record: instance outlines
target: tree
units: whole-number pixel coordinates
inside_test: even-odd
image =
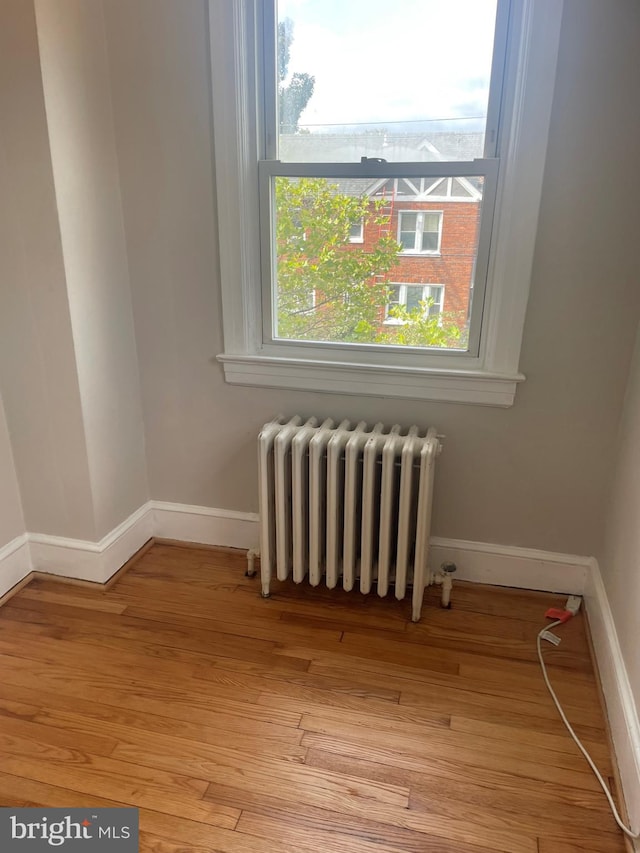
[[[427,303],[412,312],[396,307],[391,313],[403,323],[392,326],[383,326],[384,309],[389,300],[388,276],[397,262],[397,255],[401,247],[389,233],[389,213],[385,210],[386,200],[373,200],[366,196],[341,191],[339,185],[323,178],[295,178],[277,177],[276,182],[277,336],[284,339],[391,344],[415,346],[451,346],[461,336],[458,326],[439,317],[428,317]],[[365,231],[378,227],[378,238],[366,249],[349,241],[351,229],[361,223]]]
[[[278,23],[277,43],[278,63],[278,101],[279,123],[280,132],[290,134],[299,132],[299,119],[313,94],[315,83],[315,77],[306,73],[294,72],[287,86],[283,85],[287,75],[290,58],[290,47],[293,40],[293,22],[288,17]]]

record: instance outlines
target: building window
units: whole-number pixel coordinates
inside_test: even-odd
[[[442,212],[409,212],[403,211],[398,214],[398,241],[401,245],[403,253],[424,253],[435,254],[440,252],[440,248],[442,221]]]
[[[324,1],[209,0],[216,174],[225,351],[219,355],[227,381],[238,384],[384,395],[508,406],[522,377],[518,369],[555,76],[562,3],[545,0],[478,0],[461,8],[456,0],[420,5],[422,30],[438,31],[430,87],[419,86],[421,77],[406,54],[405,0],[398,0],[377,17],[367,0],[350,0],[343,14],[329,14]],[[416,281],[414,276],[446,286],[458,333],[425,340],[403,328],[384,332],[388,288],[396,282]],[[367,67],[367,97],[343,97],[357,50],[365,50],[360,67]],[[378,57],[379,33],[384,33],[385,50],[407,56],[397,71]],[[303,329],[295,322],[294,311],[316,318]],[[287,211],[281,197],[289,193],[293,207]],[[309,202],[312,186],[323,203]],[[353,312],[373,308],[358,318]],[[407,269],[425,263],[430,269]]]
[[[364,223],[362,219],[354,223],[350,226],[349,235],[349,243],[362,243],[364,240]]]
[[[388,325],[399,325],[406,324],[405,314],[431,317],[439,315],[443,312],[444,296],[444,286],[440,285],[408,284],[395,284],[390,285],[384,323]]]

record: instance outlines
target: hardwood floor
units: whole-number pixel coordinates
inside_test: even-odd
[[[2,805],[96,806],[131,805],[140,808],[141,850],[156,853],[489,853],[624,852],[625,845],[594,777],[562,725],[543,684],[535,656],[535,637],[547,607],[562,605],[565,597],[461,584],[455,586],[452,611],[439,609],[437,590],[429,590],[421,624],[410,624],[408,603],[284,584],[275,586],[273,599],[260,600],[258,580],[244,578],[245,560],[241,553],[155,544],[108,592],[37,579],[0,607],[0,801]],[[562,645],[545,650],[551,678],[571,720],[605,774],[612,772],[582,615],[561,628]]]

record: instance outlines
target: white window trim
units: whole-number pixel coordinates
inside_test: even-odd
[[[412,255],[437,257],[441,256],[441,248],[443,221],[443,211],[439,210],[418,210],[404,209],[398,211],[397,241],[400,243],[401,229],[401,223],[403,215],[415,214],[417,216],[416,225],[416,229],[414,233],[414,248],[410,249],[402,248],[400,255]],[[435,250],[426,250],[415,248],[419,238],[420,245],[421,244],[424,231],[424,214],[434,214],[438,215],[437,247]]]
[[[399,355],[392,364],[378,354],[354,351],[351,357],[333,357],[329,348],[282,348],[276,352],[265,347],[262,340],[259,233],[255,48],[256,0],[209,0],[215,157],[219,221],[220,263],[225,352],[219,355],[227,381],[233,384],[480,404],[505,407],[513,404],[517,384],[524,379],[518,368],[535,241],[553,93],[563,0],[513,0],[512,8],[517,36],[511,40],[507,55],[504,132],[507,143],[498,186],[498,202],[480,349],[475,359],[446,354],[445,361],[425,356],[420,366]]]

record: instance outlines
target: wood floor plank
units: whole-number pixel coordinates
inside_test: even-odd
[[[559,751],[573,755],[581,755],[574,741],[564,735],[557,735],[531,730],[524,737],[521,731],[509,726],[488,723],[483,721],[465,718],[453,715],[450,719],[450,727],[452,731],[464,732],[473,736],[489,737],[502,742],[510,740],[516,740],[521,743],[525,742],[530,750],[535,749]],[[584,744],[594,760],[598,761],[604,769],[611,767],[611,758],[607,745],[601,742],[584,740]]]
[[[407,853],[407,847],[390,846],[383,838],[370,829],[357,835],[333,824],[328,816],[324,821],[310,820],[292,813],[275,817],[243,811],[236,831],[250,834],[259,838],[268,839],[268,843],[279,841],[289,842],[299,851],[325,851],[333,853]],[[420,851],[443,851],[442,843],[435,837],[424,841]],[[456,853],[478,853],[488,849],[457,842]]]
[[[198,775],[215,784],[228,784],[243,788],[268,789],[274,794],[286,799],[291,797],[293,791],[299,801],[322,807],[340,810],[339,806],[346,799],[368,803],[370,808],[380,809],[390,807],[400,810],[408,808],[409,791],[401,787],[377,783],[369,783],[357,778],[344,777],[328,772],[281,760],[272,760],[262,755],[256,756],[222,747],[210,749],[209,756],[201,756],[198,760]],[[185,766],[180,756],[167,751],[158,752],[157,747],[147,747],[139,744],[121,743],[113,750],[114,757],[139,765],[174,772]]]
[[[555,710],[550,697],[543,684],[533,691],[527,688],[524,692],[521,686],[510,682],[504,683],[488,680],[463,678],[456,674],[450,675],[423,671],[421,678],[411,679],[391,673],[381,671],[375,674],[370,672],[365,676],[370,685],[383,684],[400,692],[429,696],[447,694],[453,689],[460,691],[457,698],[464,698],[469,692],[490,697],[483,702],[491,704],[494,696],[512,703],[522,703],[524,694],[527,705],[543,706],[543,710],[538,707],[531,707],[531,711],[534,715],[555,716],[551,709]],[[564,705],[575,721],[582,724],[599,724],[602,718],[597,704],[597,695],[585,691],[573,690],[565,685],[563,691],[565,700]],[[344,677],[345,668],[319,664],[314,661],[309,666],[308,673],[331,678]],[[354,680],[365,677],[364,673],[356,673]]]
[[[484,710],[501,709],[505,712],[549,719],[557,720],[557,711],[550,698],[542,702],[532,702],[528,696],[510,698],[455,688],[442,685],[438,690],[425,690],[422,686],[401,691],[400,705],[414,705],[441,712],[445,709],[449,709],[450,713],[464,715],[462,708],[475,707],[479,713]],[[595,706],[588,707],[570,706],[577,724],[595,727],[602,725],[601,709]]]
[[[444,744],[437,739],[427,739],[417,748],[409,748],[406,744],[407,739],[388,733],[384,737],[384,747],[349,734],[334,734],[307,732],[302,739],[302,745],[311,748],[318,748],[361,757],[368,755],[375,761],[390,761],[396,766],[420,771],[427,769],[433,760],[446,761],[448,756],[454,755],[457,763],[472,768],[480,768],[535,779],[543,782],[547,780],[586,790],[597,791],[599,787],[597,781],[588,768],[575,769],[573,761],[571,768],[558,767],[556,763],[542,763],[537,756],[523,750],[529,757],[521,755],[515,757],[507,751],[492,751],[481,743],[471,746]],[[316,724],[318,728],[335,731],[342,727],[334,721],[326,720]],[[555,756],[566,755],[561,753],[548,753]]]
[[[315,848],[319,853],[337,849],[331,845],[332,833],[359,838],[400,849],[405,853],[487,853],[487,848],[476,844],[466,845],[456,841],[452,842],[442,837],[428,835],[378,821],[373,814],[364,818],[297,803],[288,803],[271,796],[269,792],[242,790],[223,785],[214,785],[210,789],[206,796],[221,804],[273,818],[286,823],[304,822],[306,826],[325,833],[323,846]]]
[[[99,611],[111,613],[122,613],[125,607],[119,603],[102,597],[98,597],[94,591],[82,587],[64,588],[59,587],[53,588],[43,588],[44,582],[36,580],[21,592],[20,601],[29,601],[34,600],[56,604],[60,604],[93,611]]]
[[[374,699],[365,699],[337,694],[317,696],[306,692],[294,699],[270,693],[260,694],[257,700],[258,705],[277,710],[284,709],[294,709],[302,714],[307,713],[324,712],[340,716],[343,710],[351,710],[358,713],[385,716],[394,721],[405,721],[410,724],[441,725],[449,719],[447,712],[493,724],[519,729],[524,738],[528,730],[550,733],[560,737],[569,737],[560,719],[540,717],[534,713],[517,713],[501,706],[499,702],[492,706],[458,700],[450,707],[437,702],[435,708],[416,704],[391,705]],[[597,728],[576,724],[574,727],[579,736],[590,742],[603,742],[604,737],[602,724]]]
[[[400,690],[368,683],[364,680],[356,683],[351,679],[343,677],[328,677],[304,672],[294,673],[274,671],[260,676],[235,672],[219,667],[204,666],[196,668],[194,675],[196,679],[224,687],[228,686],[271,692],[296,698],[304,691],[324,692],[379,700],[397,704],[400,697]]]
[[[227,609],[216,616],[209,613],[186,608],[179,612],[174,613],[163,605],[156,608],[148,606],[147,600],[137,605],[130,605],[123,611],[126,615],[150,621],[158,621],[164,623],[171,617],[171,622],[180,626],[212,630],[224,635],[238,636],[278,643],[295,643],[301,646],[310,640],[320,648],[334,649],[341,639],[341,633],[332,629],[304,630],[304,626],[289,626],[276,619],[248,619],[236,621]]]
[[[538,661],[515,661],[462,652],[450,652],[445,649],[431,650],[430,654],[447,664],[447,668],[434,666],[432,657],[422,650],[419,665],[402,664],[396,660],[391,671],[388,664],[373,657],[365,657],[349,650],[341,649],[339,653],[290,646],[274,650],[274,654],[306,660],[313,659],[313,671],[319,672],[323,669],[353,673],[358,677],[363,673],[370,673],[383,678],[390,675],[396,679],[403,679],[419,683],[455,685],[463,689],[497,694],[515,688],[519,696],[526,696],[535,701],[540,701],[539,696],[548,696],[541,674]],[[562,685],[577,702],[596,704],[597,692],[593,679],[593,674],[556,669],[551,662],[547,661],[549,673],[560,678]],[[443,673],[447,673],[444,681],[437,677]]]
[[[24,739],[44,745],[82,752],[88,752],[106,756],[111,755],[118,742],[114,736],[90,727],[83,729],[77,728],[72,731],[50,726],[40,721],[37,715],[30,719],[21,719],[15,716],[5,717],[0,718],[0,754],[3,749],[11,750],[7,743],[16,739]]]
[[[55,784],[50,784],[22,776],[13,775],[0,771],[0,801],[4,806],[17,807],[20,802],[32,806],[43,806],[65,808],[70,807],[100,807],[105,808],[130,807],[134,804],[124,799],[112,799],[78,790],[68,789]],[[210,801],[208,814],[215,822],[185,819],[162,811],[163,803],[159,798],[156,807],[139,807],[139,821],[141,829],[160,832],[177,841],[189,843],[190,841],[207,844],[216,829],[231,830],[236,827],[242,809],[224,804],[216,804]],[[126,789],[121,796],[126,797]]]
[[[549,818],[548,814],[552,810],[551,804],[547,799],[547,814],[534,816],[525,811],[516,812],[500,808],[496,803],[479,805],[470,800],[465,802],[465,815],[471,823],[485,827],[489,831],[497,828],[521,831],[532,837],[540,837],[542,833],[561,837],[568,842],[580,842],[584,840],[586,826],[589,826],[589,850],[593,853],[606,853],[614,847],[619,839],[619,832],[613,821],[606,821],[606,815],[600,812],[596,813],[600,820],[599,825],[594,825],[596,821],[578,822],[584,815],[584,809],[579,814],[575,809],[566,815],[564,820]],[[458,798],[461,792],[457,791],[454,798],[448,797],[444,790],[427,795],[424,788],[417,785],[412,793],[411,808],[431,814],[436,814],[455,817],[460,814],[460,804]]]
[[[207,786],[206,780],[195,779],[178,772],[167,772],[144,765],[47,746],[17,738],[9,741],[0,737],[0,747],[3,753],[2,766],[3,772],[103,798],[122,801],[133,806],[144,807],[212,824],[221,819],[220,808],[201,797]],[[238,815],[222,813],[222,820],[227,824]]]
[[[621,837],[612,840],[607,848],[597,848],[591,846],[591,838],[580,841],[576,844],[564,839],[561,835],[554,837],[540,837],[539,842],[539,853],[584,853],[585,850],[592,851],[598,851],[601,853],[626,853],[627,849]],[[582,846],[588,844],[589,846]]]
[[[178,721],[173,720],[161,730],[163,752],[175,754],[182,760],[185,772],[192,773],[194,765],[202,758],[209,757],[215,761],[217,747],[252,753],[259,752],[263,755],[283,760],[303,761],[307,749],[300,746],[304,731],[282,727],[275,732],[276,726],[270,731],[265,729],[258,735],[252,728],[248,731],[232,731],[221,729],[203,732],[201,727],[192,732],[200,738],[189,737]],[[159,727],[145,714],[146,727],[140,719],[138,725],[132,725],[129,717],[124,723],[116,722],[114,713],[107,719],[100,719],[93,715],[89,716],[69,711],[59,711],[45,709],[35,719],[42,729],[99,735],[112,743],[112,750],[124,743],[141,746],[150,749],[157,747]]]
[[[318,749],[309,749],[305,760],[307,764],[375,781],[390,781],[410,788],[410,806],[415,807],[425,798],[447,797],[459,806],[460,802],[475,804],[491,811],[495,809],[532,816],[543,822],[556,815],[561,826],[574,815],[578,824],[597,829],[613,828],[614,824],[606,803],[597,792],[588,792],[549,782],[541,785],[535,780],[528,780],[490,771],[474,772],[460,765],[453,765],[449,774],[443,771],[443,762],[434,762],[419,772],[376,762],[368,758],[359,758]]]
[[[106,591],[39,578],[0,607],[0,801],[10,805],[130,805],[140,809],[141,850],[162,853],[547,853],[571,853],[578,849],[609,853],[625,849],[604,797],[550,703],[539,672],[534,642],[548,606],[562,606],[565,597],[459,584],[451,611],[440,609],[437,590],[427,589],[422,623],[410,623],[408,603],[284,582],[275,584],[270,601],[259,599],[259,578],[246,578],[246,555],[236,550],[181,547],[155,543]],[[582,617],[562,627],[562,645],[545,651],[549,669],[579,735],[587,741],[605,774],[612,771]]]
[[[420,643],[398,638],[383,641],[352,631],[346,631],[341,641],[345,646],[363,655],[390,662],[396,660],[402,664],[419,665],[427,654],[438,655],[440,651],[426,642]],[[507,641],[504,645],[481,642],[473,642],[469,639],[459,648],[469,653],[484,655],[491,654],[494,658],[535,662],[536,658],[535,644],[528,641]],[[566,651],[560,646],[551,653],[555,666],[563,666],[567,668],[588,671],[590,667],[590,661],[587,654],[578,655],[571,651]],[[454,651],[445,643],[442,652],[452,655]]]
[[[376,727],[373,723],[366,727],[354,725],[326,714],[318,715],[303,715],[300,726],[304,731],[369,743],[383,742],[385,747],[392,747],[403,753],[429,758],[442,758],[451,753],[464,763],[478,764],[478,752],[493,752],[497,765],[502,759],[518,761],[524,769],[532,759],[531,746],[524,740],[517,738],[488,739],[482,734],[450,729],[431,730],[415,727],[407,731],[391,731]],[[577,750],[573,752],[541,749],[535,755],[536,764],[543,770],[549,767],[591,775],[585,766],[583,757]]]
[[[94,612],[89,624],[80,609],[64,605],[47,606],[46,602],[18,599],[0,609],[0,621],[38,622],[52,627],[73,628],[80,630],[78,623],[84,626],[85,631],[91,626],[95,626],[96,630],[129,641],[135,648],[145,642],[166,647],[199,651],[214,650],[218,655],[237,656],[243,659],[261,659],[261,655],[275,650],[276,642],[272,639],[263,639],[245,636],[241,630],[233,634],[212,630],[199,619],[197,624],[184,626],[175,620],[158,618],[154,612],[152,619],[121,614],[117,619],[108,613]]]

